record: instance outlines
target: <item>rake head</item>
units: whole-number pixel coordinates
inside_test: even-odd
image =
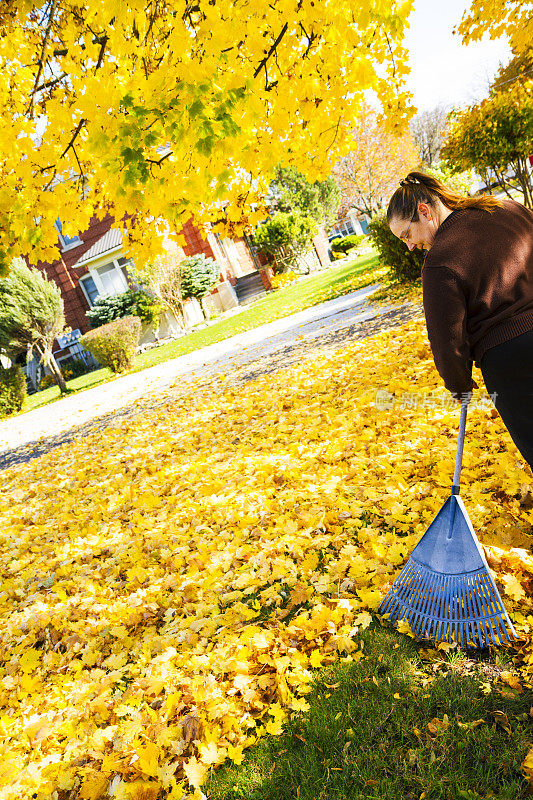
[[[453,642],[462,647],[480,647],[508,643],[517,636],[502,602],[479,543],[460,497],[452,495],[441,509],[415,549],[378,609],[380,614],[388,614],[392,625],[405,618],[417,638]]]

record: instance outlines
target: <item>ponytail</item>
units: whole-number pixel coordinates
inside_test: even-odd
[[[450,210],[475,208],[490,212],[502,206],[502,202],[492,195],[484,195],[476,197],[470,197],[462,195],[450,189],[436,179],[424,173],[418,172],[411,172],[400,182],[400,186],[394,193],[389,203],[387,211],[387,220],[390,224],[393,218],[418,220],[418,203],[426,203],[434,208],[436,200],[440,200]]]

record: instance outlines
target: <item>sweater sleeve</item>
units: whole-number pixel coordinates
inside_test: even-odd
[[[472,391],[472,361],[466,327],[467,310],[466,297],[454,273],[446,267],[425,268],[422,273],[424,311],[429,339],[436,367],[446,387],[451,393],[459,395]]]

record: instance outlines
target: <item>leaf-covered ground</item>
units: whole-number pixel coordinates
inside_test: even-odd
[[[265,733],[279,733],[290,710],[304,711],[313,669],[342,655],[365,658],[356,641],[412,548],[450,492],[457,436],[458,409],[445,401],[432,361],[421,320],[334,351],[312,351],[296,365],[247,383],[171,399],[156,410],[65,445],[40,458],[4,472],[0,511],[2,587],[0,661],[1,713],[0,798],[158,799],[200,796],[209,769],[227,759],[240,763],[244,750]],[[531,476],[490,404],[470,410],[461,491],[476,531],[488,551],[505,603],[523,640],[509,680],[527,684],[533,665],[533,597]]]

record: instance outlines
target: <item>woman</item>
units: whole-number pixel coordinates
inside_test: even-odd
[[[488,392],[495,397],[495,405],[520,452],[533,470],[533,213],[513,200],[500,200],[490,195],[472,198],[459,195],[424,173],[412,172],[400,184],[388,205],[387,218],[391,231],[411,249],[417,248],[427,250],[422,272],[423,298],[427,329],[435,363],[447,389],[459,398],[476,386],[471,375],[473,361],[480,367]]]

